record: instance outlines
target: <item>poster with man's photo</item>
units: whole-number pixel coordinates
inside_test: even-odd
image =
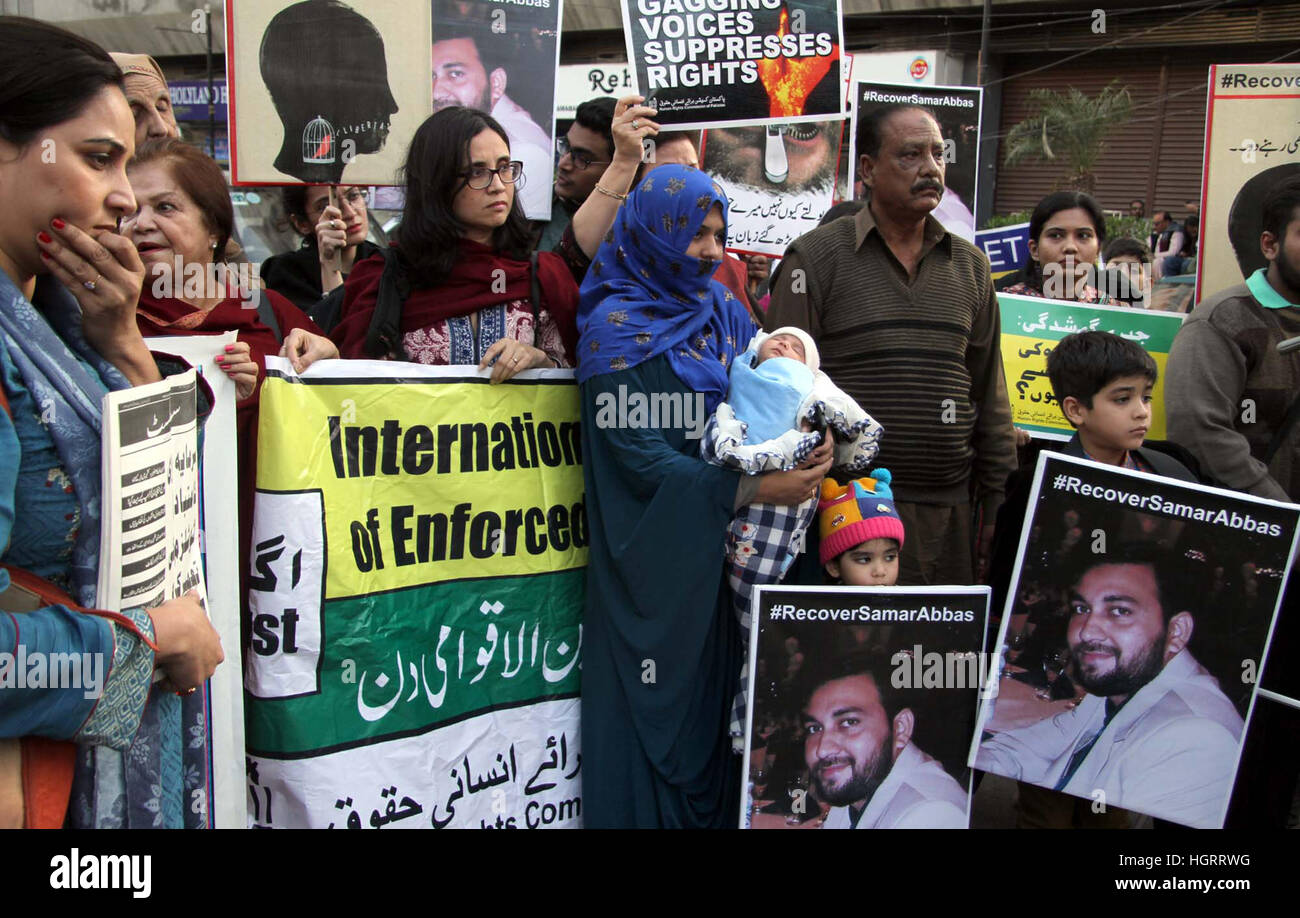
[[[968,828],[972,774],[965,761],[975,724],[978,691],[985,680],[984,647],[989,599],[988,587],[897,587],[881,588],[771,586],[756,589],[749,664],[750,700],[746,730],[741,826],[749,828]]]
[[[1300,63],[1273,63],[1241,65],[1218,64],[1210,66],[1199,240],[1197,251],[1197,302],[1239,283],[1267,264],[1260,247],[1263,196],[1284,180],[1300,174]]]
[[[705,130],[700,165],[724,190],[729,198],[728,250],[742,253],[782,257],[788,244],[815,227],[837,198],[848,196],[837,191],[846,184],[846,157],[841,157],[841,140],[846,119],[768,127],[728,127]]]
[[[433,0],[433,111],[456,105],[488,111],[501,125],[509,137],[512,158],[524,163],[524,174],[515,187],[526,217],[543,221],[550,218],[555,157],[554,118],[562,9],[562,0]]]
[[[888,108],[902,106],[924,108],[938,121],[944,144],[945,175],[940,202],[932,213],[951,233],[973,242],[975,235],[975,218],[979,171],[978,166],[982,92],[980,87],[906,85],[859,81],[854,84],[854,102],[851,157],[857,199],[866,196],[858,168],[860,157],[869,152],[858,148],[859,126],[864,118]]]
[[[1045,452],[1040,456],[996,645],[1005,658],[1001,671],[990,674],[970,755],[974,768],[1090,800],[1094,807],[1116,807],[1195,828],[1222,827],[1294,546],[1300,507]]]
[[[845,116],[843,85],[848,65],[843,49],[841,3],[837,0],[757,0],[752,4],[699,3],[692,0],[621,0],[626,45],[638,92],[659,110],[655,120],[665,128],[694,129],[723,125],[774,125],[823,120]]]
[[[412,136],[431,111],[430,10],[426,2],[394,4],[385,0],[240,0],[227,4],[227,46],[232,180],[238,184],[396,184],[396,176]]]

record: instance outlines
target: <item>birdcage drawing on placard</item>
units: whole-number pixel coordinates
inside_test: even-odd
[[[302,142],[302,162],[307,163],[332,163],[336,161],[335,138],[335,128],[323,117],[318,115],[304,127]]]

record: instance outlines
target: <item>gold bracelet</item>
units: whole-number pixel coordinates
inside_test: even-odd
[[[628,194],[615,192],[605,188],[598,183],[595,186],[595,190],[607,196],[620,200],[625,200],[628,198]]]

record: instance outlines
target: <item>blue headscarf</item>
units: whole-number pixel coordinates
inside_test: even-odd
[[[613,227],[598,250],[581,288],[578,322],[580,334],[578,380],[633,367],[665,352],[676,376],[694,392],[705,394],[707,410],[711,413],[727,391],[729,363],[746,347],[757,328],[744,305],[713,276],[720,264],[684,254],[714,204],[720,204],[725,224],[729,204],[708,174],[674,164],[657,168],[646,177],[620,208]]]

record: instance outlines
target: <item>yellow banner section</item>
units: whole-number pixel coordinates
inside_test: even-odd
[[[393,364],[391,370],[374,370],[376,362],[333,362],[323,375],[292,380],[270,370],[261,394],[257,482],[260,492],[322,492],[327,549],[326,599],[332,599],[450,580],[551,572],[585,566],[588,526],[583,500],[578,391],[572,379],[539,379],[493,386],[474,376],[410,376],[407,365]]]

